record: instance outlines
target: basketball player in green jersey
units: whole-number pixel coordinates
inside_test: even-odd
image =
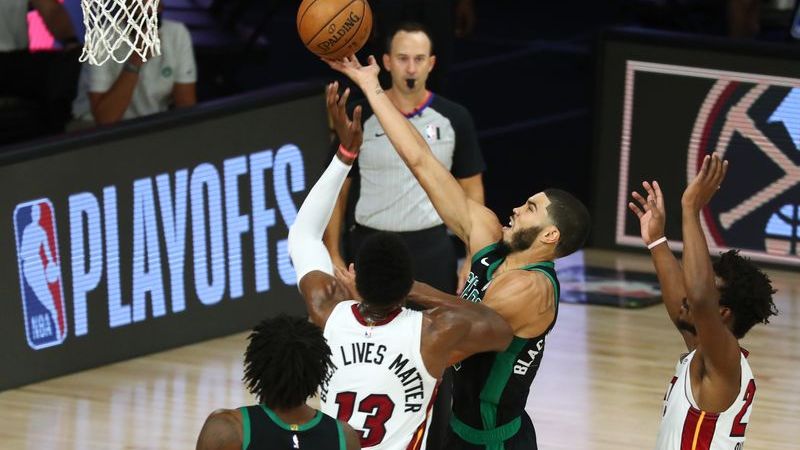
[[[347,423],[333,419],[306,405],[306,400],[313,395],[331,370],[331,351],[320,328],[304,319],[284,315],[262,321],[253,329],[245,355],[244,380],[250,392],[257,397],[259,404],[234,410],[222,409],[214,411],[207,419],[200,433],[196,450],[282,450],[299,449],[314,450],[357,450],[361,448],[358,435]]]
[[[461,297],[474,302],[481,302],[499,313],[513,329],[515,337],[504,352],[479,354],[469,357],[456,367],[451,428],[445,447],[449,450],[472,449],[537,449],[534,427],[524,408],[529,390],[542,358],[547,334],[555,324],[558,308],[559,286],[553,264],[555,258],[566,256],[581,248],[588,236],[590,219],[587,208],[568,192],[552,189],[532,195],[513,211],[505,227],[490,210],[468,198],[453,177],[435,158],[425,140],[384,94],[378,81],[379,67],[371,55],[367,66],[362,66],[354,56],[335,61],[325,60],[332,68],[346,75],[362,89],[381,125],[398,153],[423,187],[444,223],[464,241],[473,257],[471,271]],[[427,308],[458,299],[423,285],[417,285],[410,299]]]

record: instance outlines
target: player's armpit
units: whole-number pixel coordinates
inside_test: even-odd
[[[695,329],[697,333],[696,339],[697,345],[693,365],[701,362],[702,366],[697,373],[700,377],[700,392],[695,391],[695,399],[702,410],[712,412],[720,412],[729,408],[736,399],[739,392],[741,379],[741,350],[738,342],[723,321],[718,307],[708,309],[705,305],[698,308],[694,308],[692,314]]]
[[[507,321],[516,336],[524,338],[530,338],[538,336],[545,332],[555,317],[556,303],[554,288],[548,277],[539,272],[533,271],[513,270],[500,275],[491,284],[482,303],[494,310]]]
[[[302,296],[305,302],[307,311],[311,322],[323,329],[326,322],[336,304],[347,299],[348,295],[347,289],[333,276],[321,271],[312,271],[307,274],[300,280],[299,287]]]
[[[727,383],[738,386],[741,368],[740,363],[740,349],[739,342],[723,321],[719,306],[700,303],[692,305],[692,316],[697,335],[696,340],[698,353],[702,358],[705,371],[711,376],[724,378]],[[724,314],[731,314],[729,309]]]
[[[219,409],[211,413],[204,424],[197,441],[196,450],[237,450],[241,449],[243,440],[242,431],[242,422],[241,413],[236,410]]]

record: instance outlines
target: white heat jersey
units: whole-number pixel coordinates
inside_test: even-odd
[[[326,414],[347,422],[360,433],[362,447],[377,450],[389,450],[424,449],[424,436],[430,423],[430,412],[438,379],[430,375],[424,365],[420,349],[423,314],[419,312],[403,308],[383,322],[368,326],[360,314],[357,301],[343,301],[335,307],[325,326],[324,335],[332,351],[332,360],[335,366],[329,378],[322,385],[320,391],[321,410]]]
[[[672,379],[665,396],[663,416],[657,441],[656,450],[740,450],[744,448],[745,432],[749,419],[756,389],[753,373],[746,359],[747,352],[743,350],[740,358],[741,374],[740,389],[735,401],[728,409],[720,413],[708,413],[699,409],[693,397],[689,371],[690,364],[695,354],[694,350],[680,360],[676,368],[676,374]]]

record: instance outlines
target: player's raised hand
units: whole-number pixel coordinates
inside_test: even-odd
[[[655,240],[664,236],[665,224],[665,210],[662,192],[657,181],[651,183],[644,181],[642,185],[647,194],[647,199],[636,191],[632,192],[632,196],[637,203],[629,202],[628,207],[639,218],[641,230],[641,235],[645,244],[648,245]]]
[[[363,140],[363,130],[361,124],[361,107],[357,106],[354,110],[352,120],[348,115],[346,109],[347,101],[350,93],[350,89],[346,88],[343,94],[339,96],[338,89],[338,81],[328,84],[326,91],[326,104],[340,143],[351,153],[357,155]]]
[[[378,77],[380,69],[374,56],[369,55],[366,66],[362,66],[354,54],[338,60],[323,59],[331,68],[344,74],[359,86],[362,90],[379,88]]]
[[[705,207],[719,188],[727,173],[728,161],[720,159],[715,152],[712,156],[705,156],[700,170],[694,179],[687,187],[682,196],[682,206],[686,212],[698,213]]]

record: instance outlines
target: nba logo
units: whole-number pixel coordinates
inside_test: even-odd
[[[425,129],[425,133],[427,140],[432,142],[441,139],[440,134],[440,128],[432,124],[428,124]]]
[[[66,313],[63,293],[53,205],[48,199],[40,199],[18,205],[14,212],[14,221],[21,294],[27,340],[30,347],[36,350],[60,344],[64,341],[67,333]]]

